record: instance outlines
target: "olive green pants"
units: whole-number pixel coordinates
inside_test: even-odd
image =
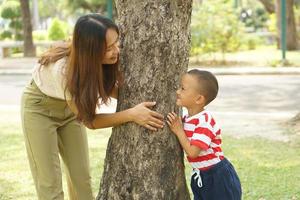
[[[62,175],[59,156],[59,153],[64,163],[67,178],[69,197],[70,200],[89,200],[94,199],[92,194],[90,173],[89,172],[89,161],[87,137],[85,128],[81,123],[77,121],[75,116],[68,107],[66,101],[50,97],[42,93],[32,80],[29,85],[26,87],[22,97],[21,112],[23,130],[25,137],[26,148],[32,174],[38,195],[38,199],[43,200],[64,200],[64,195],[62,185]]]

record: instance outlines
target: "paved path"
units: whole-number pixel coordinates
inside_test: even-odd
[[[270,139],[288,141],[289,137],[289,132],[285,125],[286,122],[300,111],[300,92],[300,75],[245,75],[243,76],[218,76],[220,87],[220,93],[216,100],[211,104],[210,109],[214,111],[217,118],[221,124],[225,133],[237,136],[249,136],[258,135]]]

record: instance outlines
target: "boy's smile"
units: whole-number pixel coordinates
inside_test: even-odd
[[[200,90],[199,81],[197,81],[196,77],[192,75],[186,74],[182,76],[180,88],[176,91],[177,96],[176,105],[179,106],[187,108],[189,115],[191,116],[202,111],[204,108],[205,104],[205,100],[204,96],[200,93]]]
[[[191,75],[187,74],[186,74],[182,76],[180,88],[176,91],[177,97],[176,105],[186,107],[188,108],[197,105],[197,101],[201,95],[200,94],[198,90],[198,83],[195,77]]]

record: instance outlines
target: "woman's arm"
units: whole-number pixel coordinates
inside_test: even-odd
[[[163,122],[163,116],[160,114],[148,108],[155,105],[155,102],[144,102],[140,104],[139,104],[132,108],[122,111],[114,113],[108,114],[97,114],[95,119],[90,123],[85,123],[85,125],[89,128],[94,129],[110,127],[117,126],[127,122],[134,122],[148,129],[155,131],[159,128],[163,128],[164,123]],[[77,116],[78,112],[78,111],[74,102],[72,101],[67,101],[70,108]]]
[[[118,97],[118,81],[114,86],[112,91],[110,95],[110,97],[117,99]]]
[[[97,114],[91,125],[96,129],[100,128],[104,128],[113,126],[117,126],[124,123],[129,122],[134,122],[148,129],[155,131],[157,131],[157,128],[163,128],[164,123],[163,122],[163,116],[160,114],[156,112],[149,109],[149,107],[155,106],[155,102],[144,102],[140,104],[139,104],[132,108],[122,111],[110,114]]]

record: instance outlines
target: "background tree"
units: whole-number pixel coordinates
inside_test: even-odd
[[[264,6],[267,12],[271,14],[275,12],[275,5],[273,0],[259,0]]]
[[[23,23],[24,42],[24,57],[31,57],[35,56],[36,52],[35,48],[33,44],[32,31],[31,17],[30,12],[29,1],[27,0],[20,0],[21,6],[22,19]]]
[[[158,105],[154,108],[159,112],[165,114],[176,109],[175,104],[176,96],[175,91],[179,83],[180,75],[187,70],[189,54],[190,34],[190,21],[192,6],[192,0],[134,0],[128,1],[116,0],[120,30],[121,52],[120,62],[125,78],[124,84],[120,91],[117,110],[122,110],[133,106],[142,101],[156,101]],[[151,199],[160,200],[186,200],[190,199],[186,183],[184,171],[183,152],[176,138],[167,127],[157,132],[151,132],[131,122],[114,128],[107,147],[104,170],[97,199],[108,200],[120,199],[133,200]]]
[[[299,135],[300,133],[300,113],[298,113],[298,114],[288,121],[288,125],[292,128],[292,131]]]
[[[64,23],[63,22],[56,18],[55,17],[52,21],[50,26],[48,30],[48,39],[53,40],[62,40],[66,39],[67,35],[66,32],[67,31],[62,28],[67,25],[62,24]]]
[[[104,13],[106,9],[106,4],[107,0],[67,0],[67,4],[74,10],[81,8],[82,9],[86,11],[93,12]]]
[[[8,28],[6,28],[2,31],[1,32],[1,38],[3,39],[8,38],[16,40],[22,40],[23,36],[22,31],[21,12],[20,6],[20,2],[16,0],[17,1],[11,0],[13,1],[9,1],[3,2],[3,4],[1,6],[1,16],[4,20],[5,19],[9,20]]]
[[[298,47],[297,31],[296,26],[294,12],[294,0],[287,0],[286,3],[286,10],[287,16],[286,14],[287,25],[287,29],[286,33],[287,37],[287,49],[290,50],[296,50]],[[271,0],[259,0],[264,6],[266,10],[270,13],[271,13],[275,12],[276,14],[277,21],[278,47],[281,47],[281,20],[281,0],[276,0],[275,3]]]
[[[296,25],[295,21],[294,10],[294,0],[287,0],[286,3],[286,17],[287,23],[286,28],[287,26],[286,35],[287,49],[290,50],[295,50],[298,48],[297,33]],[[281,41],[281,0],[276,0],[276,7],[275,5],[277,18],[278,36],[280,41]],[[279,45],[281,48],[281,43]]]

